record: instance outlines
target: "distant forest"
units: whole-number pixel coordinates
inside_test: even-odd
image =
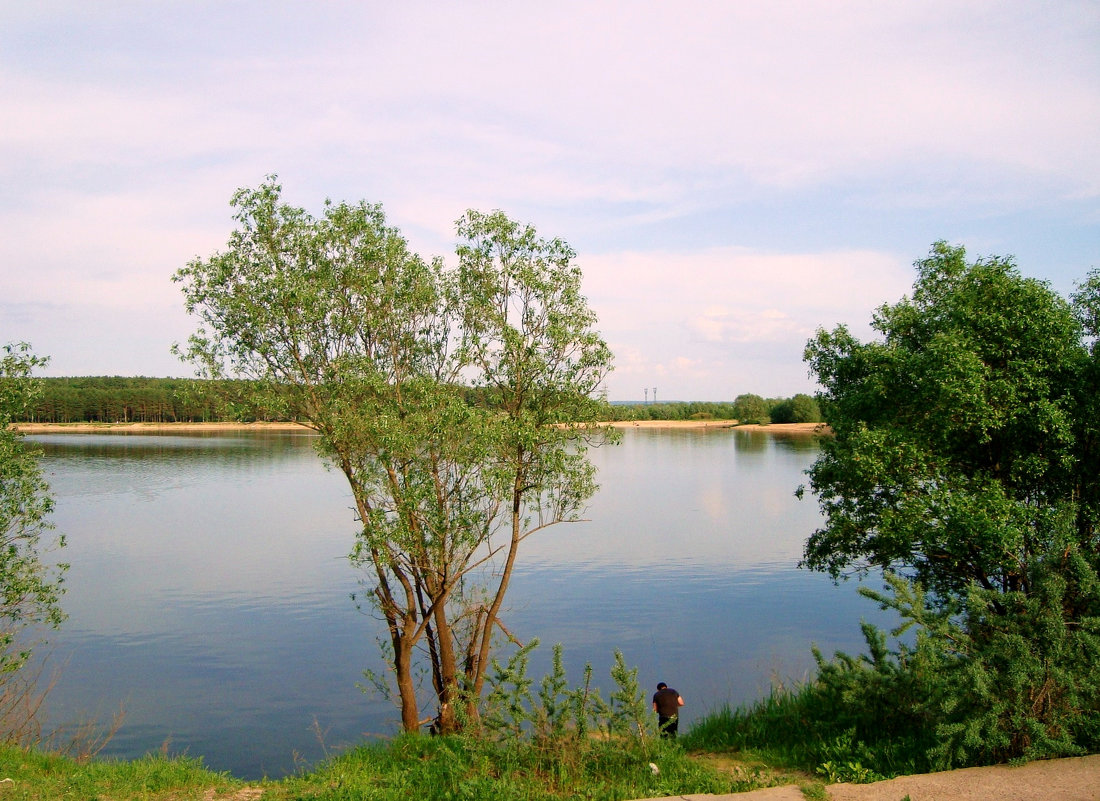
[[[74,423],[89,422],[112,423],[146,422],[151,423],[232,421],[236,422],[285,421],[285,418],[265,416],[243,401],[248,395],[246,381],[213,381],[197,379],[126,377],[39,378],[41,390],[37,401],[19,421],[47,423]],[[760,423],[821,422],[821,414],[816,399],[803,393],[789,398],[767,398],[745,393],[730,402],[675,402],[623,404],[607,404],[607,419],[617,421],[710,419]],[[471,388],[467,400],[478,404],[481,394]]]
[[[619,404],[610,404],[608,419],[615,421],[644,420],[689,420],[693,419],[736,420],[742,423],[787,423],[822,422],[822,415],[816,398],[805,394],[798,394],[790,398],[766,398],[753,394],[744,394],[729,402],[679,402]]]
[[[246,411],[240,400],[245,397],[246,381],[212,381],[195,379],[126,377],[68,377],[39,379],[41,392],[21,422],[64,423],[92,422],[111,423],[148,422],[152,423],[237,421],[252,422],[258,419],[253,411]]]

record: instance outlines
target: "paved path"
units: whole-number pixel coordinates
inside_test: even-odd
[[[829,801],[902,801],[907,795],[911,801],[1100,801],[1100,754],[1085,757],[1033,762],[1020,766],[994,766],[901,777],[871,784],[837,784],[826,787]],[[671,797],[693,801],[806,801],[798,786],[789,785],[729,795],[689,795]]]

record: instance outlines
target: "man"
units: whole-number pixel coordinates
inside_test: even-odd
[[[657,691],[653,696],[653,710],[657,713],[658,717],[660,736],[674,738],[677,736],[679,707],[684,706],[684,700],[675,689],[669,688],[667,684],[660,681],[657,685]]]

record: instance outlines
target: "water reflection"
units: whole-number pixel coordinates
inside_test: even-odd
[[[547,560],[579,570],[633,567],[675,572],[690,569],[693,573],[750,569],[762,566],[792,566],[798,561],[805,538],[822,522],[815,503],[799,503],[793,495],[816,451],[811,436],[802,438],[808,445],[794,450],[762,433],[721,430],[629,431],[619,447],[594,449],[591,456],[600,470],[601,491],[592,501],[585,516],[591,522],[560,527],[545,534],[525,552],[525,564]]]
[[[161,747],[203,756],[210,767],[252,777],[292,771],[295,751],[308,761],[321,756],[312,722],[328,730],[328,747],[395,730],[396,712],[386,703],[356,690],[363,668],[383,669],[374,641],[384,633],[376,620],[357,611],[349,598],[359,579],[346,560],[356,526],[345,480],[321,465],[309,436],[281,433],[270,435],[165,436],[38,436],[57,503],[54,523],[69,538],[68,623],[55,638],[57,659],[67,663],[54,696],[54,720],[71,720],[83,712],[108,713],[124,702],[128,720],[108,751],[128,757]],[[816,452],[813,440],[734,431],[629,431],[620,446],[593,450],[602,486],[581,523],[553,527],[528,541],[510,591],[507,624],[523,640],[538,635],[546,645],[531,665],[534,676],[548,668],[551,643],[562,642],[573,679],[590,660],[604,684],[614,648],[621,648],[646,685],[667,680],[686,695],[685,721],[726,700],[739,702],[760,694],[774,672],[797,676],[810,667],[809,645],[859,650],[858,618],[875,612],[848,587],[839,587],[796,568],[804,539],[821,521],[815,504],[792,496]]]

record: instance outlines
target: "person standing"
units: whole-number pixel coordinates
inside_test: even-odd
[[[677,735],[679,707],[684,706],[684,700],[676,690],[671,688],[665,682],[658,682],[657,691],[653,696],[653,710],[657,713],[659,726],[660,736],[674,739]]]

